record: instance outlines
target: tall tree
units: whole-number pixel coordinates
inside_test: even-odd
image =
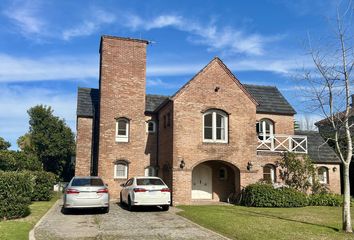
[[[30,129],[27,137],[23,137],[22,140],[29,138],[30,147],[27,148],[27,151],[33,151],[41,162],[42,162],[44,170],[52,172],[66,179],[69,177],[64,174],[68,172],[66,168],[70,167],[71,163],[71,158],[75,151],[75,146],[74,135],[70,128],[66,125],[65,121],[53,115],[53,110],[49,106],[38,105],[29,109],[28,112],[30,120],[29,121]]]
[[[352,20],[353,8],[350,1],[346,6],[338,4],[337,9],[334,30],[326,40],[316,44],[309,38],[309,52],[314,64],[314,70],[305,72],[304,78],[309,85],[308,97],[312,101],[314,109],[320,110],[325,119],[320,123],[325,125],[330,133],[325,136],[326,140],[332,142],[337,153],[342,163],[343,169],[344,202],[342,212],[342,226],[344,231],[348,232],[352,232],[350,208],[350,193],[349,170],[350,165],[353,154],[352,135],[350,119],[353,114],[350,104],[351,98],[350,92],[352,80],[352,70],[354,66],[354,57],[353,50],[354,46],[353,37],[353,27]],[[320,45],[325,42],[326,46]],[[342,141],[343,137],[346,141]]]
[[[6,150],[11,146],[10,142],[6,141],[4,138],[0,137],[0,150]]]

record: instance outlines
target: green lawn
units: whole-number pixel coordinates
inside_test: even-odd
[[[189,219],[198,224],[233,239],[245,239],[249,240],[254,239],[313,239],[329,240],[340,239],[354,239],[354,234],[348,234],[341,232],[341,208],[337,207],[315,207],[293,208],[254,208],[238,206],[224,205],[215,205],[211,206],[179,206],[183,211],[178,214]],[[354,217],[354,210],[351,215]]]
[[[13,220],[4,221],[0,221],[0,240],[21,240],[28,239],[29,232],[40,219],[50,208],[56,201],[59,197],[59,195],[55,195],[51,201],[45,202],[47,201],[33,202],[30,206],[31,211],[30,215],[24,218]]]

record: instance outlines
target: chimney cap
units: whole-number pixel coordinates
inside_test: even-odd
[[[101,42],[104,38],[115,39],[121,40],[132,41],[139,42],[147,44],[153,43],[152,42],[147,40],[134,38],[125,37],[121,37],[108,35],[102,35],[101,38]]]

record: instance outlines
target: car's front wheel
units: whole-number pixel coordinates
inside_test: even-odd
[[[169,205],[163,205],[161,206],[163,211],[168,211],[169,209]]]
[[[128,198],[128,210],[131,211],[133,210],[133,208],[130,196]]]

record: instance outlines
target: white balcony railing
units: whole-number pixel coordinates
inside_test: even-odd
[[[277,135],[272,135],[265,138],[258,139],[259,144],[257,148],[257,151],[275,152],[286,152],[303,153],[307,153],[307,136],[299,135],[291,135],[275,134]]]

